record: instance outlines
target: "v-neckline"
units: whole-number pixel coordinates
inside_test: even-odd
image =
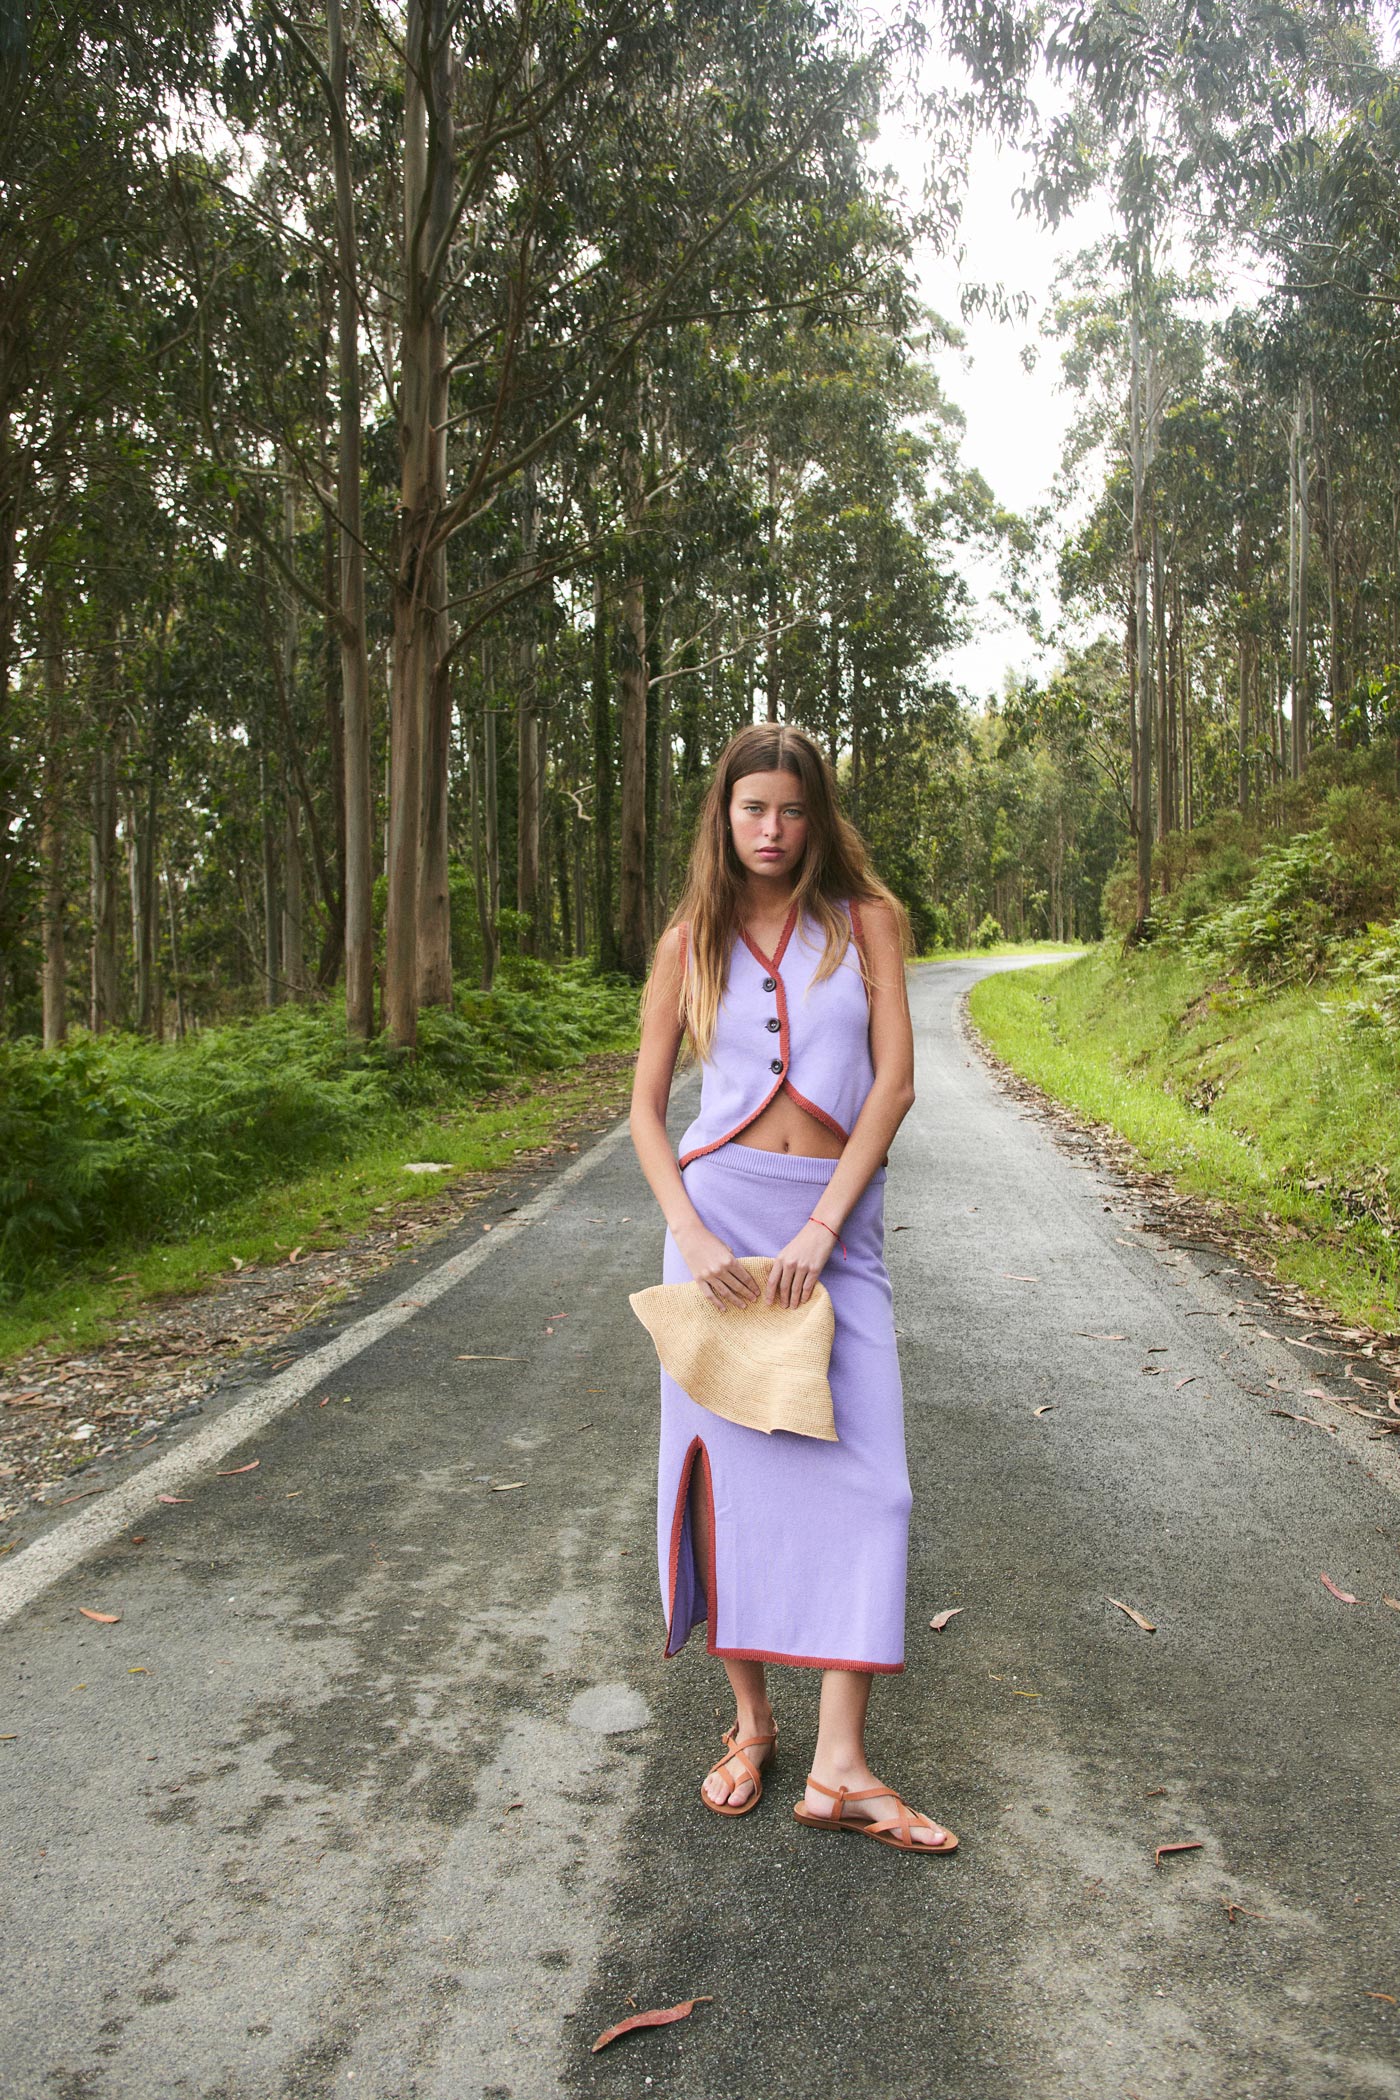
[[[797,898],[793,899],[774,954],[771,958],[764,954],[741,924],[740,933],[746,945],[754,956],[770,974],[777,976],[786,949],[795,927],[798,909]]]

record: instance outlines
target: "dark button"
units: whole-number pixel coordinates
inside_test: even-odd
[[[762,988],[765,993],[772,993],[777,989],[776,980],[770,976],[764,977]]]
[[[773,1059],[770,1065],[770,1070],[775,1074],[782,1074],[784,1067],[782,1059]]]
[[[769,1032],[779,1032],[781,1025],[780,1020],[776,1017],[771,1017],[766,1021],[766,1026]]]

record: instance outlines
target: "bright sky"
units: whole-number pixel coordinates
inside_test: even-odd
[[[1061,388],[1057,345],[1041,341],[1040,324],[1050,302],[1052,279],[1062,263],[1106,230],[1106,215],[1091,206],[1052,238],[1038,221],[1018,214],[1013,195],[1025,178],[1025,158],[989,138],[975,147],[960,239],[966,255],[960,272],[956,259],[925,250],[918,257],[919,277],[926,302],[964,332],[965,348],[944,352],[936,362],[946,391],[967,418],[962,451],[967,464],[979,469],[1001,503],[1024,514],[1048,497],[1074,404]],[[1001,690],[1006,671],[1045,670],[1054,654],[1038,647],[1025,630],[988,601],[998,579],[994,569],[975,563],[967,575],[979,604],[977,630],[969,641],[941,659],[939,668],[978,700]],[[1024,321],[961,317],[961,281],[1002,284],[1009,301],[1026,294],[1030,308]],[[881,141],[881,156],[898,171],[912,198],[917,198],[921,177],[919,141],[894,133]],[[1041,603],[1046,621],[1055,616],[1052,594]],[[1038,353],[1031,371],[1021,361],[1027,347]]]

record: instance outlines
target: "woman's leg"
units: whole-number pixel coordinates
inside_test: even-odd
[[[724,1659],[724,1666],[737,1706],[737,1742],[742,1743],[773,1733],[773,1713],[767,1697],[764,1665],[752,1661]],[[701,1792],[716,1806],[742,1806],[755,1792],[740,1763],[732,1759],[706,1778]],[[708,1497],[701,1491],[700,1462],[693,1469],[689,1504],[691,1531],[700,1568],[707,1570],[712,1565]],[[771,1754],[771,1748],[751,1748],[743,1754],[754,1768],[760,1768]]]
[[[856,1792],[882,1784],[871,1771],[866,1756],[864,1734],[873,1673],[831,1670],[823,1673],[817,1743],[811,1767],[811,1777],[833,1791],[843,1786]],[[859,1802],[845,1812],[872,1821],[883,1821],[899,1813],[894,1796],[886,1795]],[[808,1785],[804,1807],[813,1815],[831,1814],[837,1803]],[[946,1834],[937,1824],[911,1822],[914,1842],[938,1844]]]

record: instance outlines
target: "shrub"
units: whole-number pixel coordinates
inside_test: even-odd
[[[508,982],[491,994],[464,992],[453,1011],[428,1010],[421,1016],[418,1054],[409,1059],[383,1038],[363,1047],[347,1042],[341,1006],[286,1007],[170,1046],[131,1036],[75,1037],[61,1049],[46,1053],[34,1040],[0,1041],[0,1296],[118,1241],[136,1244],[198,1228],[222,1205],[262,1183],[287,1180],[321,1162],[348,1155],[368,1130],[422,1104],[468,1101],[518,1075],[577,1062],[594,1050],[628,1044],[635,1028],[636,989],[625,979],[602,976],[584,962],[554,968],[530,962],[527,986]]]
[[[972,945],[980,950],[987,950],[1006,937],[998,920],[989,913],[984,915],[974,933]]]

